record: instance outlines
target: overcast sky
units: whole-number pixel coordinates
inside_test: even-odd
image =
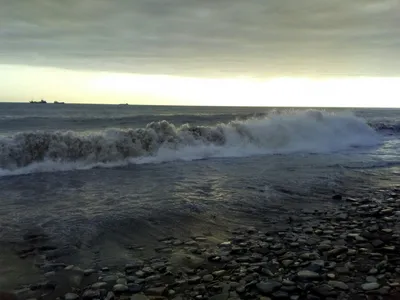
[[[351,76],[355,75],[376,76],[400,76],[400,0],[114,0],[0,0],[0,64],[15,64],[56,67],[87,70],[123,71],[139,73],[203,76],[249,75],[256,76]]]

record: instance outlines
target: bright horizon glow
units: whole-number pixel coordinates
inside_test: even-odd
[[[243,77],[239,78],[206,78],[184,77],[168,75],[151,75],[120,73],[78,71],[49,68],[7,65],[0,65],[0,101],[7,102],[27,102],[33,98],[37,100],[43,98],[52,101],[63,101],[69,103],[83,103],[116,104],[123,103],[157,105],[196,105],[219,106],[260,106],[315,107],[400,107],[400,92],[398,88],[400,84],[400,78],[375,78],[371,77],[318,79],[304,78],[275,78],[267,79]]]

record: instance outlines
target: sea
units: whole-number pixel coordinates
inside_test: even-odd
[[[238,226],[275,226],[300,210],[313,210],[339,204],[331,196],[339,194],[345,197],[379,197],[379,191],[400,187],[400,109],[353,109],[161,106],[0,103],[0,273],[0,290],[35,279],[40,273],[35,266],[42,257],[22,258],[15,252],[30,232],[42,232],[58,252],[52,259],[86,267],[119,266],[137,256],[149,254],[161,237],[176,236],[182,239],[195,235],[205,235],[223,238],[226,231]]]

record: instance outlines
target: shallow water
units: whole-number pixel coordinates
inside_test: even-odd
[[[167,235],[187,236],[206,233],[217,235],[234,226],[242,224],[266,225],[273,221],[284,221],[287,216],[298,209],[314,209],[324,206],[336,205],[331,196],[337,193],[368,196],[370,190],[399,184],[400,167],[399,110],[358,110],[353,113],[360,119],[348,112],[338,111],[334,116],[324,113],[322,127],[316,131],[311,122],[318,122],[319,115],[297,112],[275,121],[278,117],[275,112],[271,117],[267,109],[247,108],[158,108],[150,107],[0,104],[0,127],[4,137],[0,155],[5,156],[5,145],[14,151],[33,151],[26,142],[18,144],[14,138],[18,132],[40,129],[47,134],[54,130],[99,131],[109,127],[121,127],[121,119],[128,120],[127,127],[142,128],[142,124],[167,118],[177,126],[189,121],[193,125],[214,126],[218,123],[257,116],[257,120],[241,123],[241,139],[226,134],[238,134],[230,129],[223,132],[227,138],[225,144],[215,144],[214,140],[198,138],[194,144],[170,147],[161,146],[152,153],[113,161],[114,156],[97,164],[83,156],[77,161],[63,154],[52,160],[50,156],[21,166],[3,163],[2,177],[0,177],[0,237],[3,253],[9,256],[16,242],[20,242],[24,234],[33,228],[40,228],[64,253],[61,260],[86,266],[122,264],[136,254],[128,249],[140,245],[151,247],[159,237]],[[22,263],[16,264],[17,255],[2,264],[2,270],[10,274],[8,282],[0,282],[5,287],[29,280],[31,276]],[[280,132],[285,134],[284,144],[280,144],[271,151],[268,139],[259,141],[265,136],[277,138]],[[21,275],[18,279],[13,275],[19,271]]]

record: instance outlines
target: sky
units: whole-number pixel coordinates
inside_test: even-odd
[[[14,0],[0,0],[0,101],[26,101],[43,98],[69,102],[163,104],[331,106],[399,106],[400,60],[400,0],[145,0]]]

